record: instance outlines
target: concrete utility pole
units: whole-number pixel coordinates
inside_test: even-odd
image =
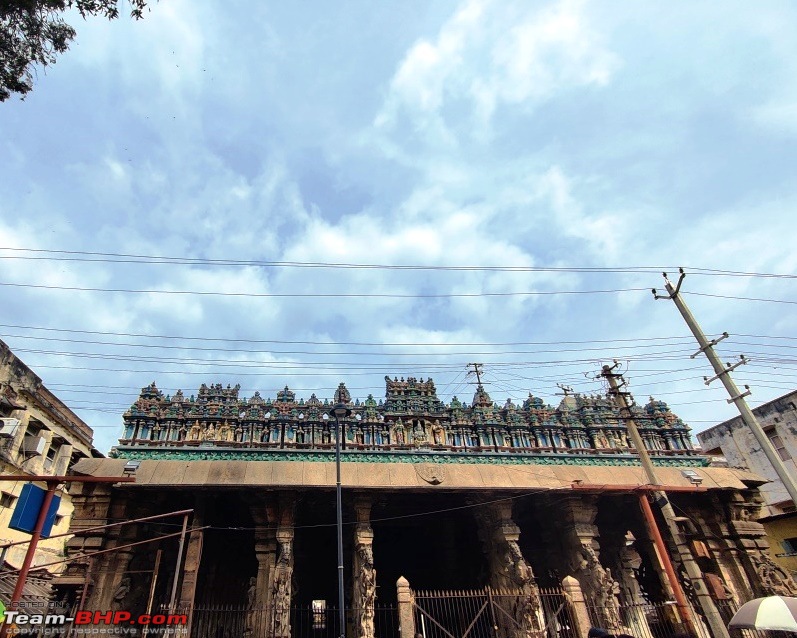
[[[699,344],[700,350],[690,357],[694,358],[702,352],[706,355],[714,370],[715,376],[710,379],[704,377],[706,386],[718,378],[722,382],[730,397],[727,401],[735,404],[744,422],[753,433],[770,463],[795,505],[797,505],[797,485],[781,459],[773,445],[744,399],[750,392],[748,388],[742,394],[729,373],[747,362],[743,354],[736,364],[724,366],[714,349],[716,344],[728,336],[725,332],[722,337],[709,341],[679,293],[686,273],[681,268],[677,285],[673,286],[665,272],[663,274],[668,295],[660,295],[653,289],[654,299],[669,299],[673,301]]]
[[[725,624],[709,594],[701,572],[676,521],[676,515],[665,493],[662,491],[657,493],[656,503],[663,503],[661,511],[683,566],[714,638],[730,638]],[[628,399],[629,393],[621,390],[625,383],[621,374],[612,372],[617,368],[616,362],[614,366],[603,365],[601,376],[607,379],[610,387],[609,393],[614,399],[625,419],[627,429],[639,456],[650,485],[661,485],[647,450],[636,426]],[[682,609],[683,619],[688,625],[694,627],[694,621],[688,609]],[[680,583],[676,582],[672,584],[677,599],[682,598],[683,592],[679,596]]]
[[[481,380],[481,369],[484,365],[480,363],[471,363],[467,365],[469,366],[473,366],[474,370],[473,371],[475,374],[477,378],[477,383],[480,387],[482,385]]]

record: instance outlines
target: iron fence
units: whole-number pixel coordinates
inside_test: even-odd
[[[571,606],[561,591],[557,589],[540,589],[538,601],[520,591],[485,588],[476,590],[418,591],[414,593],[415,630],[426,638],[578,638]]]
[[[579,638],[577,627],[573,614],[573,610],[569,601],[561,590],[557,588],[539,588],[541,614],[544,620],[543,633],[548,638]]]
[[[257,608],[253,609],[239,606],[198,606],[193,609],[190,628],[190,638],[270,638],[276,635],[272,616],[267,608]],[[338,638],[341,634],[339,630],[339,616],[337,608],[331,606],[310,604],[291,606],[290,611],[291,638]],[[395,605],[376,605],[372,612],[376,638],[399,638],[397,611]],[[345,614],[347,629],[346,635],[357,635],[353,629],[356,623],[361,621],[360,609],[347,607]]]
[[[622,633],[628,633],[636,638],[671,638],[678,635],[693,635],[688,626],[681,622],[674,604],[669,602],[653,603],[621,603],[615,607],[608,607],[598,606],[588,601],[587,608],[591,623],[595,626],[606,627],[611,631]],[[694,629],[697,634],[696,638],[712,638],[710,631],[699,619]]]

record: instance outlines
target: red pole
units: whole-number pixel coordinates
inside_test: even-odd
[[[26,583],[27,578],[44,525],[56,489],[61,481],[47,481],[47,488],[28,547],[25,558],[19,572],[15,587],[8,608],[9,611],[16,610]],[[5,638],[7,634],[8,626],[5,622],[0,630],[0,638]]]
[[[646,492],[640,492],[638,496],[648,531],[656,546],[675,597],[681,617],[693,636],[697,636],[688,604],[683,590],[675,572],[667,549],[660,533],[652,510]]]

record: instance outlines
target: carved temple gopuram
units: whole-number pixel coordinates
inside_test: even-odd
[[[317,638],[345,634],[347,638],[412,638],[406,632],[430,638],[473,636],[581,638],[590,624],[639,636],[658,636],[682,621],[673,610],[673,593],[640,505],[640,491],[648,484],[627,431],[627,418],[608,396],[565,395],[555,408],[532,394],[521,404],[495,402],[480,383],[470,403],[440,401],[433,380],[387,378],[384,399],[353,400],[343,383],[333,397],[302,399],[287,387],[272,398],[239,396],[239,386],[202,385],[196,395],[166,395],[151,383],[123,416],[124,432],[110,458],[82,460],[74,471],[90,476],[135,476],[135,483],[73,485],[74,521],[69,555],[114,550],[72,562],[57,584],[64,596],[82,600],[85,609],[123,609],[142,614],[158,609],[185,612],[191,623],[179,630],[192,637]],[[740,604],[759,595],[797,593],[792,577],[773,564],[759,516],[761,478],[741,469],[714,467],[692,445],[689,427],[662,402],[652,399],[630,411],[676,512],[680,536],[669,535],[660,510],[655,511],[700,636],[724,638],[710,618],[728,619]],[[334,627],[337,596],[335,436],[340,426],[346,631]],[[189,529],[181,536],[182,516],[153,517],[188,510]],[[683,563],[687,560],[697,564],[700,579],[688,578]],[[93,527],[143,518],[150,520],[91,531]]]

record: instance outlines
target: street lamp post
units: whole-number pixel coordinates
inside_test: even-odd
[[[345,417],[352,412],[343,402],[339,402],[332,409],[336,424],[335,433],[336,490],[336,513],[337,535],[338,581],[339,633],[340,638],[345,638],[344,578],[343,547],[342,504],[341,475],[341,443],[340,418]]]

